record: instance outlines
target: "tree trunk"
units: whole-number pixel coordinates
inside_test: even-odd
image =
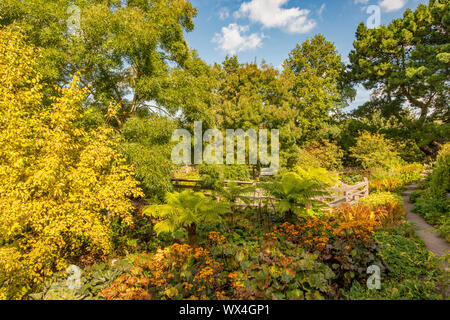
[[[291,210],[289,210],[285,212],[285,220],[287,221],[291,220],[293,216],[293,211]]]
[[[187,227],[188,235],[188,240],[191,247],[196,248],[198,247],[198,239],[196,231],[196,225],[194,222]]]

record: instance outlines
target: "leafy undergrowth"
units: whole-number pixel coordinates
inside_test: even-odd
[[[353,207],[345,206],[327,214],[317,217],[300,218],[293,223],[280,221],[266,231],[250,220],[256,218],[247,211],[232,229],[223,225],[214,227],[220,231],[211,231],[212,224],[199,229],[200,247],[194,248],[186,244],[176,243],[150,251],[130,254],[113,264],[98,263],[82,271],[81,286],[80,290],[68,290],[62,277],[42,291],[29,297],[37,299],[222,299],[377,299],[441,299],[437,287],[442,275],[437,266],[437,260],[414,235],[414,228],[403,220],[394,218],[403,216],[403,209],[396,196],[386,194],[371,197],[364,203]],[[379,290],[367,288],[368,273],[367,268],[372,265],[379,266],[381,271],[381,286]],[[380,219],[380,214],[393,216],[386,219]]]
[[[432,173],[424,180],[420,183],[418,189],[413,192],[410,197],[410,200],[415,203],[413,210],[416,213],[425,218],[426,221],[436,227],[438,232],[450,243],[450,201],[448,195],[450,191],[450,142],[443,146],[443,147],[438,156]]]
[[[428,299],[433,300],[442,298],[441,293],[445,291],[445,287],[441,287],[441,292],[436,289],[442,283],[446,283],[443,274],[437,266],[437,258],[432,255],[426,248],[423,242],[416,237],[412,236],[411,227],[407,224],[398,227],[389,233],[385,232],[378,232],[373,235],[380,247],[378,257],[384,261],[381,277],[381,286],[380,290],[369,289],[355,281],[349,291],[344,294],[346,298],[358,300],[372,299],[387,300],[385,299],[404,300],[421,300]]]

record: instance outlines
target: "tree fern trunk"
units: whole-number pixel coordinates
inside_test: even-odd
[[[189,244],[190,244],[191,247],[196,248],[198,247],[198,239],[196,231],[196,225],[194,222],[187,227]]]
[[[285,212],[285,219],[286,221],[290,221],[291,220],[293,216],[293,211],[291,210],[289,210]]]

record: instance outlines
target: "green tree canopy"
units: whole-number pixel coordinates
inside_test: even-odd
[[[374,89],[376,103],[365,107],[381,108],[386,116],[393,115],[401,119],[405,113],[407,104],[418,112],[418,120],[414,124],[421,127],[428,121],[435,119],[443,119],[448,122],[449,116],[448,102],[449,90],[450,44],[449,40],[450,14],[450,2],[446,0],[431,0],[428,5],[419,5],[414,12],[409,9],[405,11],[403,18],[395,19],[388,25],[373,29],[368,29],[362,22],[358,27],[354,44],[354,49],[350,54],[351,67],[353,78],[356,82],[363,84],[366,89]]]
[[[291,94],[291,107],[296,110],[296,125],[302,128],[304,136],[308,133],[315,129],[324,121],[330,118],[331,112],[344,105],[345,98],[352,97],[353,93],[349,86],[344,82],[345,67],[333,43],[327,41],[323,35],[319,34],[311,38],[296,46],[289,54],[289,58],[284,61],[284,76],[287,80],[288,87]]]
[[[169,72],[173,66],[183,68],[191,54],[182,32],[193,30],[193,19],[196,15],[196,11],[187,0],[153,0],[149,1],[137,0],[122,1],[118,0],[80,0],[76,1],[62,0],[2,0],[0,7],[0,26],[15,24],[21,26],[31,42],[42,49],[42,58],[40,62],[40,71],[46,83],[65,85],[70,81],[72,75],[81,72],[81,83],[90,90],[90,102],[104,109],[112,102],[118,103],[120,107],[115,118],[119,125],[131,114],[135,113],[140,108],[159,108],[164,92],[164,88],[170,85]],[[68,22],[75,17],[68,7],[74,4],[80,8],[80,31],[73,35],[68,32]]]

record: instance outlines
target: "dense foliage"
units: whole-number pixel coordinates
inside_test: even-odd
[[[44,95],[41,75],[35,71],[36,61],[34,49],[26,44],[22,35],[11,29],[2,29],[0,33],[0,113],[1,117],[0,180],[0,258],[1,282],[0,295],[4,298],[21,298],[32,287],[52,275],[53,270],[63,270],[69,260],[85,254],[105,255],[111,251],[111,222],[113,217],[120,217],[123,224],[132,224],[132,204],[128,197],[138,197],[142,195],[133,176],[132,168],[124,163],[124,159],[114,149],[117,142],[110,129],[102,127],[92,130],[85,129],[77,123],[83,116],[84,111],[82,103],[84,93],[78,88],[76,76],[69,87],[62,88],[49,106],[42,106]]]
[[[71,0],[2,0],[0,4],[0,299],[348,299],[441,299],[446,288],[438,262],[415,235],[415,228],[406,221],[406,210],[400,195],[407,185],[419,182],[419,190],[410,195],[417,211],[449,241],[450,135],[448,106],[449,86],[449,0],[432,0],[386,25],[370,29],[361,23],[346,67],[334,44],[320,34],[312,36],[289,51],[280,69],[266,63],[241,63],[236,56],[227,56],[223,62],[208,66],[186,42],[184,33],[193,30],[196,11],[188,0],[154,0],[148,1],[86,0],[74,1],[83,14],[79,31],[67,30]],[[278,129],[280,137],[280,169],[276,176],[265,176],[261,159],[255,164],[200,164],[193,166],[178,166],[171,161],[172,134],[178,127],[194,133],[193,121],[202,121],[202,135],[206,129]],[[370,101],[347,114],[344,109],[354,97],[356,83],[374,91]],[[368,289],[369,267],[381,269],[381,289]],[[69,288],[68,284],[75,266],[80,267],[79,288]],[[354,186],[365,186],[357,195],[347,192]],[[424,168],[431,168],[428,177],[421,181]],[[331,206],[336,197],[345,204]],[[174,186],[171,178],[185,179]]]
[[[449,178],[450,174],[450,144],[448,143],[442,147],[435,164],[434,169],[431,175],[429,175],[425,181],[421,182],[421,188],[416,193],[411,195],[411,200],[415,201],[414,211],[425,218],[430,224],[438,226],[438,231],[446,240],[450,242],[450,201],[448,197],[450,189],[450,182]]]

